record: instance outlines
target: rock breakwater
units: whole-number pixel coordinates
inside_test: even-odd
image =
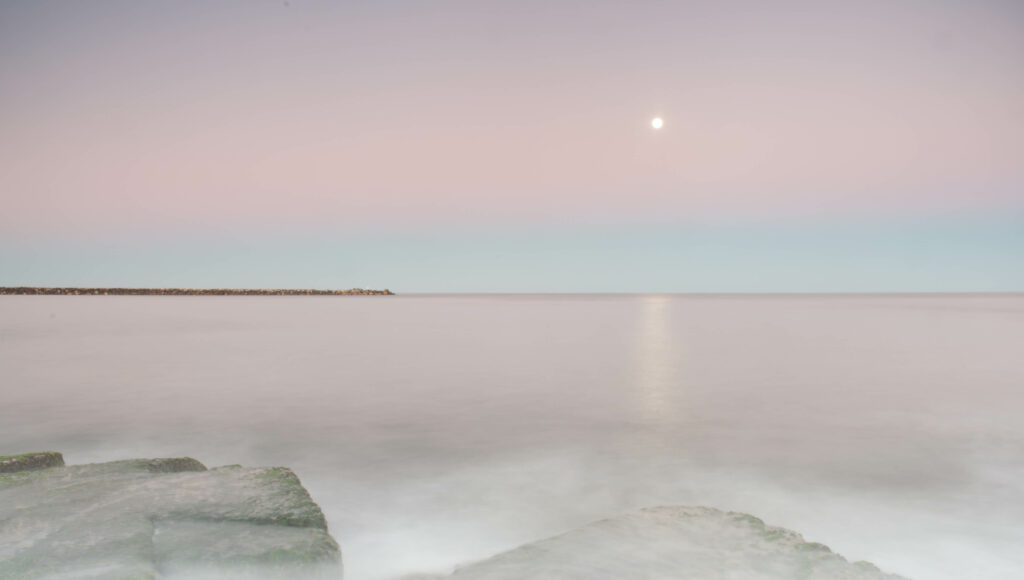
[[[327,290],[307,289],[206,289],[184,288],[96,288],[62,287],[0,287],[0,295],[169,295],[173,296],[194,295],[255,296],[343,296],[357,295],[361,296],[374,295],[394,295],[390,290],[356,289]]]

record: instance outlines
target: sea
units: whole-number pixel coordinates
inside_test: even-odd
[[[773,525],[790,528],[852,560],[865,560],[912,579],[1018,579],[1024,577],[1024,294],[844,295],[450,295],[403,294],[387,296],[0,296],[0,455],[41,450],[62,451],[69,465],[141,457],[191,456],[208,465],[290,466],[321,506],[342,549],[347,580],[390,580],[414,573],[435,573],[630,510],[660,505],[696,505],[750,513]]]

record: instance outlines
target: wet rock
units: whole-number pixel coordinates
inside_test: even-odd
[[[32,471],[63,466],[65,465],[62,454],[57,452],[33,452],[18,455],[8,456],[0,456],[0,473],[11,473],[23,471]]]
[[[750,515],[702,507],[657,507],[596,522],[564,534],[520,547],[485,560],[458,568],[450,577],[459,580],[610,580],[614,579],[649,580],[727,578],[733,580],[893,580],[900,578],[883,572],[867,562],[851,563],[822,544],[805,541],[801,535],[789,530],[767,526],[759,519]]]
[[[205,465],[195,459],[188,457],[182,458],[164,458],[149,460],[145,465],[146,470],[153,473],[173,473],[188,472],[207,471]]]
[[[0,475],[0,579],[21,580],[69,578],[248,578],[341,578],[340,550],[328,531],[323,514],[294,473],[285,468],[217,468],[209,470],[194,458],[128,460]]]

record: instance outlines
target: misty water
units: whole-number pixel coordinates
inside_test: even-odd
[[[292,466],[323,510],[342,548],[349,580],[385,580],[413,572],[437,572],[637,507],[674,504],[708,506],[747,512],[826,544],[849,559],[867,559],[885,570],[918,579],[1021,578],[1024,570],[1024,296],[409,295],[390,297],[124,297],[0,296],[0,454],[37,450],[63,451],[69,464],[137,457],[192,456],[210,465]]]

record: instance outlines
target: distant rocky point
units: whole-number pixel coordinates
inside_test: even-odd
[[[59,579],[154,580],[158,578],[341,579],[340,547],[329,533],[323,513],[291,470],[282,467],[266,468],[221,467],[209,469],[193,458],[141,459],[65,467],[61,453],[41,452],[0,457],[0,580],[55,580]]]
[[[206,289],[184,288],[88,288],[66,287],[0,287],[0,295],[172,295],[176,296],[189,295],[265,296],[294,295],[394,295],[389,289],[380,290],[364,289],[323,290],[309,289]]]

